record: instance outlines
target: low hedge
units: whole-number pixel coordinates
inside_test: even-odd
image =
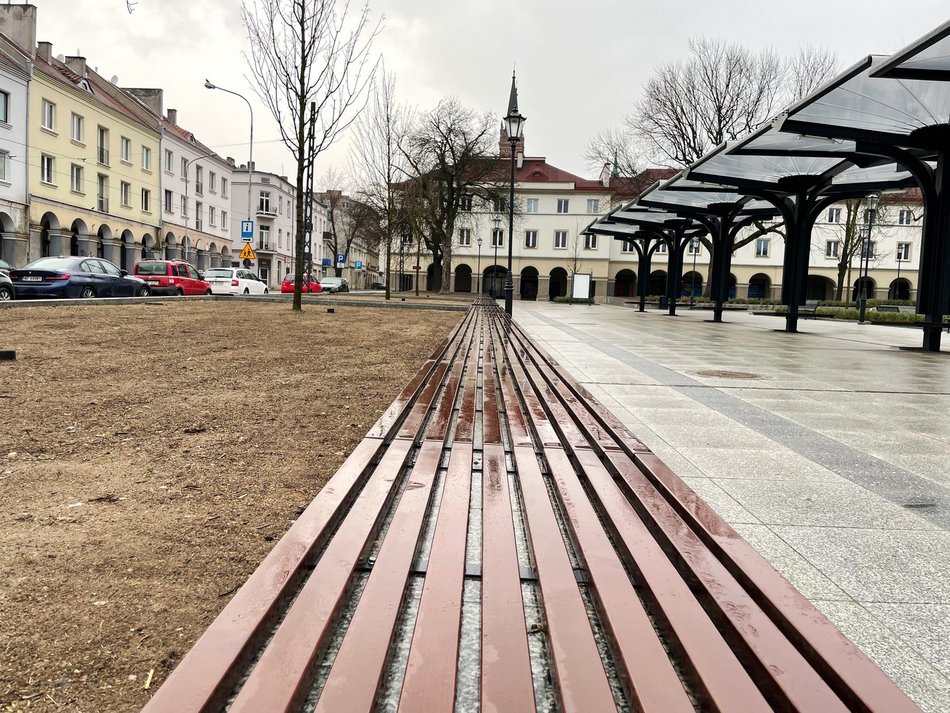
[[[556,303],[569,304],[587,304],[589,305],[594,304],[594,300],[589,298],[576,298],[565,296],[556,296],[553,301]]]

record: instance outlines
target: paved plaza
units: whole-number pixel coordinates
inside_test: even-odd
[[[515,320],[619,418],[928,712],[950,712],[950,352],[950,343],[939,353],[921,353],[919,329],[815,320],[800,322],[800,334],[781,333],[783,318],[727,311],[724,324],[710,323],[711,312],[683,310],[676,318],[657,311],[639,313],[629,306],[588,306],[516,301]]]

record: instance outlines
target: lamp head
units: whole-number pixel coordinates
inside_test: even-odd
[[[210,89],[216,89],[216,86],[213,84],[207,79],[205,79],[204,86],[205,88]]]
[[[478,246],[479,246],[480,248],[483,243],[483,239],[480,237],[479,236],[476,240]]]
[[[505,117],[506,127],[509,139],[513,144],[520,140],[522,135],[524,123],[526,118],[519,113],[517,96],[516,79],[513,72],[509,101],[508,111]]]
[[[867,198],[867,203],[868,209],[875,212],[878,208],[881,196],[880,197],[880,193],[875,192],[868,195]]]
[[[501,221],[501,219],[499,216],[495,216],[492,220],[495,230],[499,230]]]

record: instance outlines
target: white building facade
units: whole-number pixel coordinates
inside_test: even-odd
[[[29,238],[28,183],[26,149],[28,142],[27,123],[28,91],[30,79],[28,57],[9,46],[10,53],[0,51],[0,258],[15,266],[21,266],[26,262]]]

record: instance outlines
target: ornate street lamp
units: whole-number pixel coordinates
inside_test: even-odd
[[[497,273],[498,245],[500,238],[500,230],[501,218],[496,215],[492,220],[494,227],[492,234],[492,236],[494,247],[494,264],[492,270],[493,271],[490,295],[492,299],[497,299]]]
[[[872,193],[867,198],[867,207],[865,213],[865,218],[863,252],[862,256],[864,261],[859,296],[859,324],[864,324],[866,311],[869,263],[872,243],[872,230],[880,199],[880,193]]]
[[[477,237],[476,241],[478,248],[478,257],[476,274],[477,276],[477,287],[476,294],[481,295],[481,287],[482,283],[481,279],[480,260],[480,256],[481,248],[483,241],[481,237]]]
[[[508,316],[512,316],[513,288],[512,270],[513,266],[513,224],[516,157],[516,147],[522,135],[525,119],[518,111],[516,80],[513,72],[508,111],[505,120],[507,128],[508,139],[511,145],[511,173],[509,202],[508,207],[509,211],[508,256],[507,270],[505,286],[505,311]]]

